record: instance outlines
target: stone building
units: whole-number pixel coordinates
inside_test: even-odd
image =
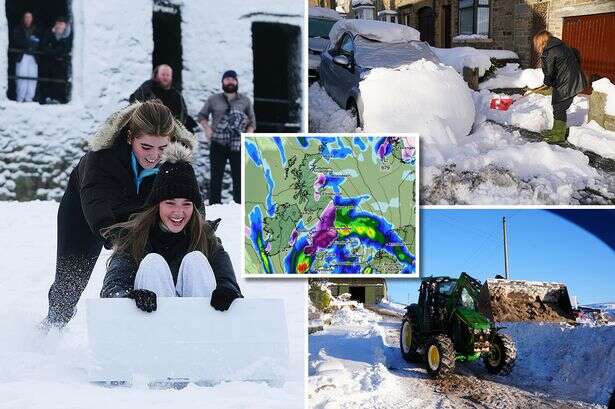
[[[532,49],[531,40],[533,34],[543,29],[547,29],[555,35],[579,50],[583,60],[583,67],[590,79],[605,75],[615,82],[615,0],[380,0],[375,2],[377,10],[397,10],[399,23],[414,27],[421,31],[422,39],[438,47],[472,46],[478,48],[503,49],[515,51],[519,55],[521,63],[526,67],[535,66],[537,58]]]
[[[347,292],[351,295],[351,299],[367,305],[373,305],[378,304],[387,297],[387,288],[385,279],[381,278],[358,278],[354,279],[328,279],[328,287],[331,291],[332,295],[336,297]]]

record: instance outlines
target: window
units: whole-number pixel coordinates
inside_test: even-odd
[[[352,38],[349,34],[345,34],[340,43],[340,50],[344,53],[348,54],[352,54],[353,50],[353,47]]]
[[[477,34],[482,35],[489,35],[489,25],[490,13],[489,0],[459,0],[459,33],[463,35]]]

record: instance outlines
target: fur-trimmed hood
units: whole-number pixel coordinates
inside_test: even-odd
[[[115,113],[110,116],[92,138],[89,142],[90,151],[98,151],[112,147],[118,138],[122,137],[126,138],[126,126],[129,121],[134,110],[140,106],[143,102],[135,102]],[[174,134],[174,142],[178,142],[195,154],[198,144],[196,137],[190,132],[175,118],[176,130]]]

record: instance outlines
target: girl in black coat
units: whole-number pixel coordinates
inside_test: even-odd
[[[59,206],[57,227],[57,260],[55,278],[49,292],[49,311],[43,327],[51,325],[62,327],[73,317],[78,300],[87,284],[104,243],[100,233],[101,229],[128,220],[129,216],[141,210],[150,192],[163,149],[171,142],[178,142],[193,150],[197,144],[194,136],[175,120],[168,109],[156,100],[133,104],[111,116],[90,142],[90,151],[84,155],[71,173],[66,191]],[[202,207],[202,201],[199,196],[198,202]]]
[[[101,291],[101,297],[126,297],[135,299],[137,307],[147,312],[155,311],[157,307],[156,297],[211,297],[211,304],[215,309],[223,311],[228,309],[233,300],[242,296],[236,281],[230,258],[215,235],[214,230],[196,207],[200,200],[198,185],[193,169],[189,162],[191,153],[185,148],[173,143],[165,152],[160,170],[156,178],[145,210],[132,216],[127,222],[117,224],[103,231],[103,236],[111,238],[115,244]]]
[[[553,129],[543,133],[543,137],[550,143],[561,143],[566,141],[566,122],[567,118],[566,111],[572,103],[574,97],[586,87],[587,81],[581,69],[580,61],[578,53],[547,31],[543,30],[534,36],[533,41],[535,50],[540,54],[545,86],[552,87],[552,101],[554,121]]]

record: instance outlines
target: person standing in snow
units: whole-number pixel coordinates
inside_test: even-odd
[[[37,79],[21,79],[18,77],[34,78],[38,78],[38,62],[35,56],[39,46],[40,39],[33,21],[33,14],[28,11],[24,13],[20,26],[15,27],[13,34],[13,46],[21,51],[16,55],[16,65],[15,70],[16,78],[16,102],[32,102],[35,95],[37,83]]]
[[[137,102],[112,115],[89,143],[90,151],[84,155],[71,173],[66,190],[59,206],[57,221],[57,255],[55,280],[49,291],[49,306],[48,315],[42,325],[46,330],[51,326],[62,327],[73,317],[79,299],[88,282],[103,245],[111,249],[111,243],[102,239],[101,230],[119,222],[123,222],[142,209],[151,191],[163,150],[172,142],[179,143],[192,150],[196,148],[196,139],[172,115],[169,109],[160,102],[153,100],[142,103]],[[198,194],[193,202],[203,204],[202,200]]]
[[[68,77],[68,59],[71,49],[71,27],[65,17],[61,16],[56,19],[54,26],[44,36],[40,47],[45,56],[44,64],[42,66],[44,72],[43,76],[60,82],[49,82],[44,88],[42,101],[46,103],[67,103],[67,86],[65,82]]]
[[[203,213],[197,208],[201,202],[196,176],[190,163],[191,153],[187,148],[174,144],[165,150],[159,172],[155,179],[144,210],[133,215],[128,221],[114,225],[103,231],[103,235],[114,242],[114,251],[109,261],[101,292],[103,298],[125,297],[134,299],[138,308],[147,312],[157,311],[157,297],[211,297],[210,305],[218,311],[227,311],[234,299],[242,297],[229,256],[214,233],[218,223],[206,221]]]
[[[536,51],[540,55],[545,86],[552,87],[552,101],[554,121],[553,128],[542,133],[544,139],[550,143],[562,143],[566,141],[567,133],[567,118],[566,111],[573,102],[573,98],[587,86],[587,81],[581,69],[580,60],[578,53],[548,31],[542,30],[533,36],[533,44]]]
[[[151,79],[146,81],[130,95],[129,100],[130,104],[136,101],[144,102],[153,99],[159,99],[166,106],[170,109],[174,117],[180,121],[187,129],[193,132],[197,125],[193,118],[189,115],[185,101],[181,93],[173,87],[173,70],[169,65],[161,64],[156,67],[153,71]]]
[[[241,203],[241,158],[240,154],[241,132],[251,133],[255,131],[256,123],[253,107],[249,98],[242,94],[238,93],[238,83],[237,72],[228,69],[222,76],[222,92],[213,95],[208,98],[198,115],[198,119],[205,132],[206,139],[210,144],[210,177],[209,204],[221,203],[222,180],[226,163],[230,162],[233,185],[233,200],[237,203]],[[211,114],[211,126],[209,120]]]

